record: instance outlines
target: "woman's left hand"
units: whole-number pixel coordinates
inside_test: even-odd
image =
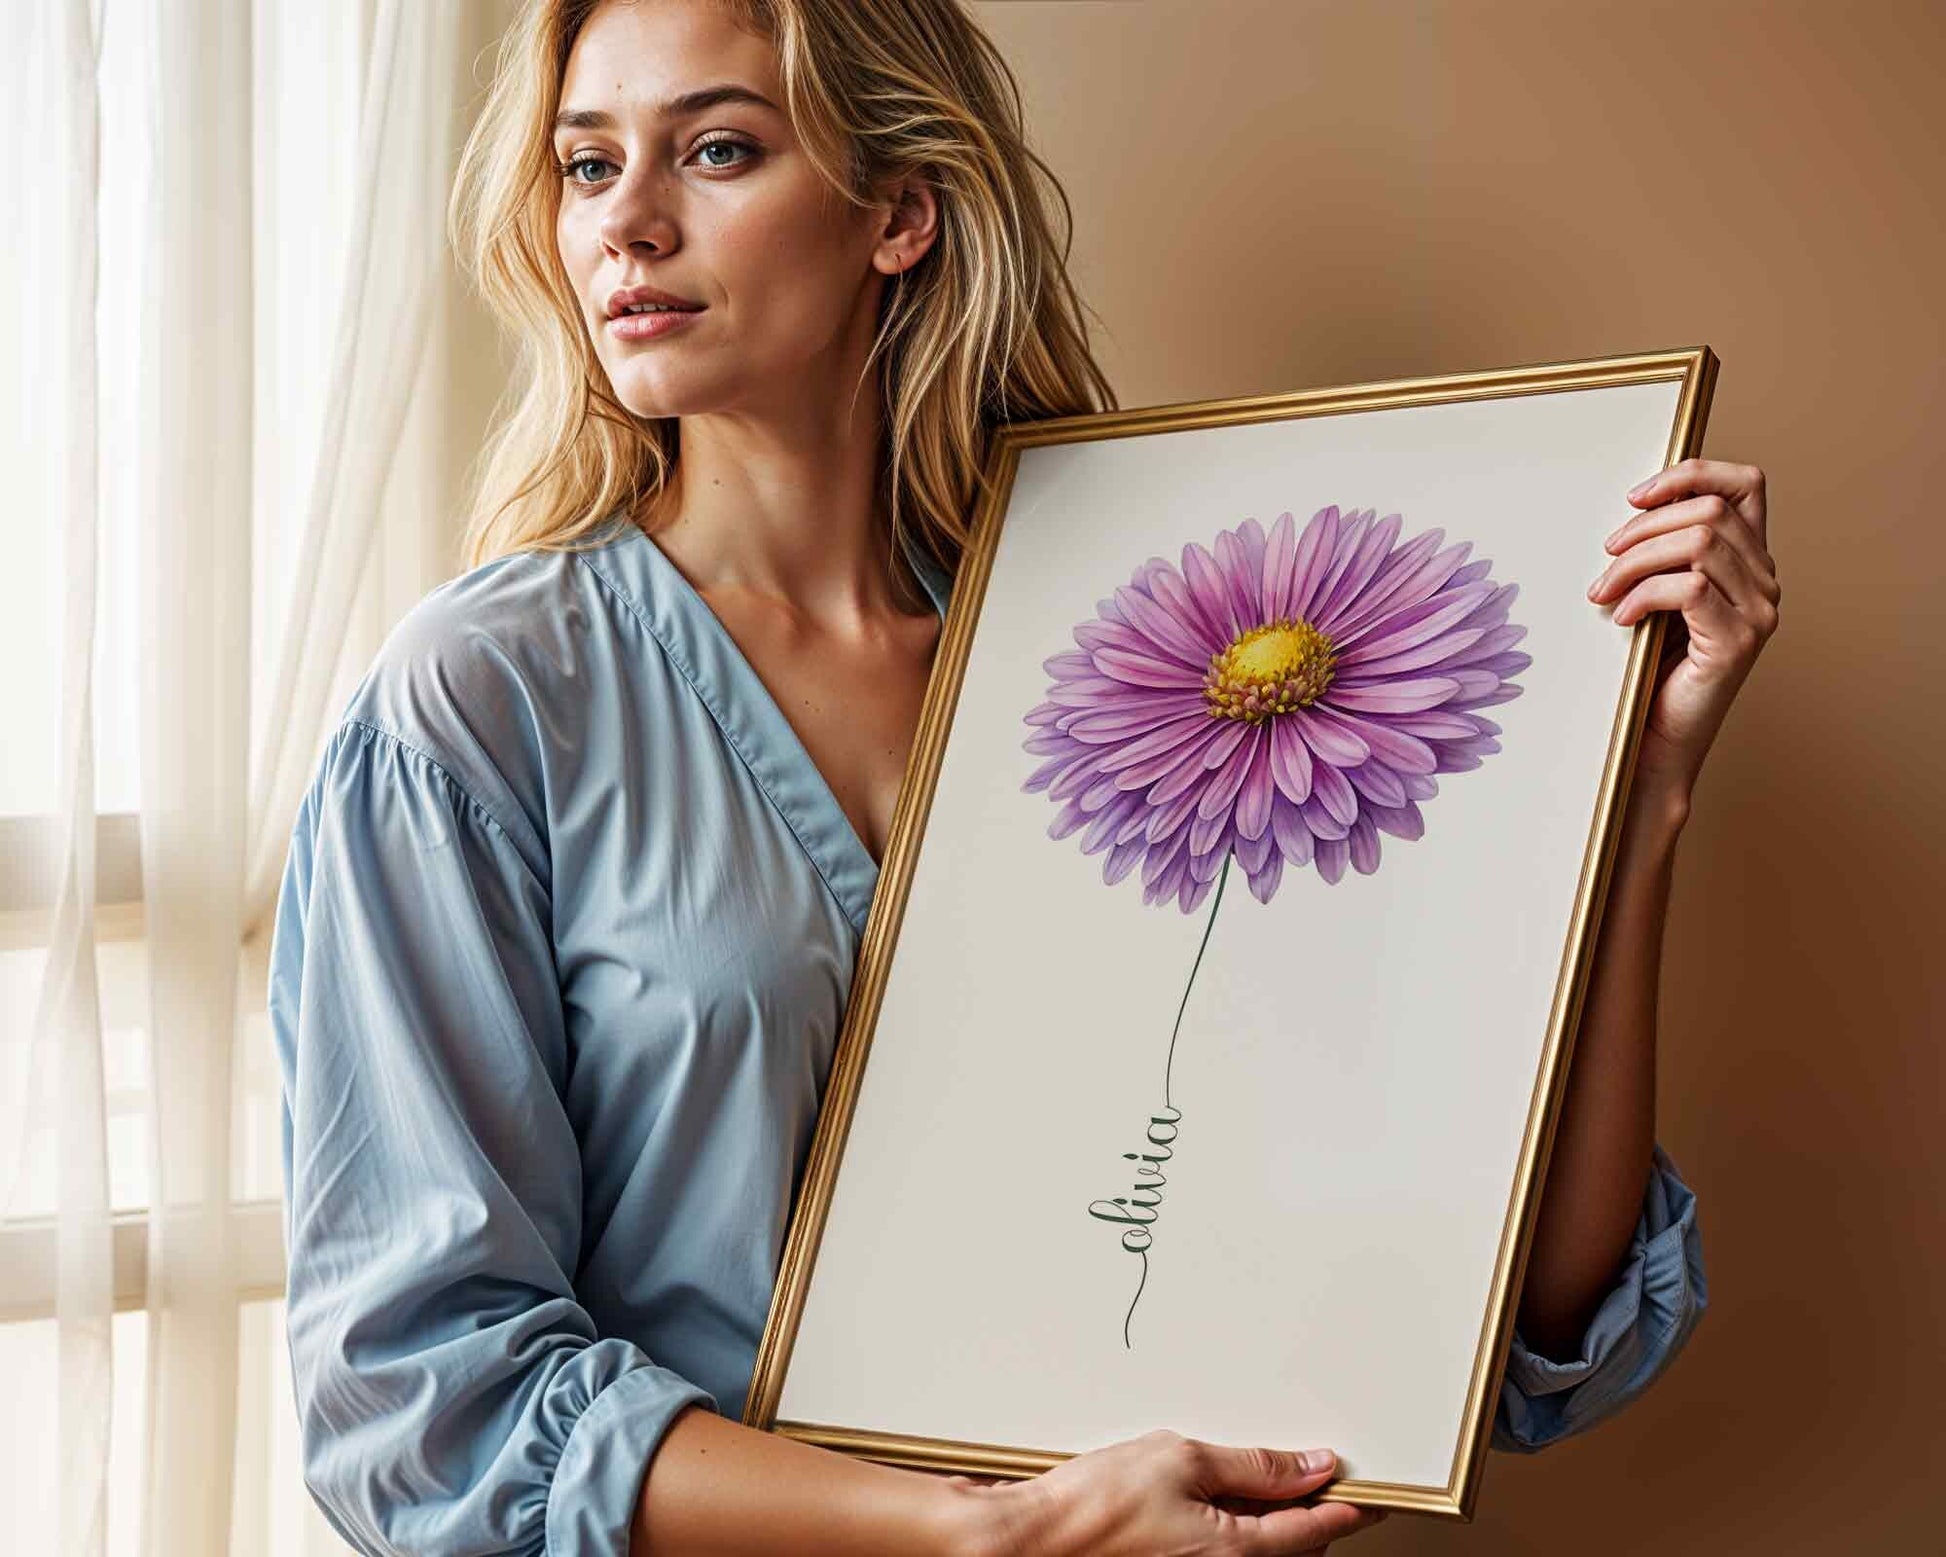
[[[1734,697],[1778,623],[1780,592],[1774,560],[1767,550],[1765,476],[1759,467],[1689,458],[1644,481],[1626,495],[1637,509],[1604,543],[1617,557],[1588,590],[1591,601],[1615,603],[1613,621],[1628,626],[1655,609],[1681,613],[1664,628],[1664,644],[1633,787],[1650,786],[1687,804],[1699,770]]]

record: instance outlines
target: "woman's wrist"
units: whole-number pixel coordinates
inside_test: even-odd
[[[946,1482],[941,1487],[949,1495],[942,1500],[939,1513],[940,1551],[956,1557],[1037,1557],[1050,1549],[1040,1497],[1033,1480],[986,1485]]]
[[[1624,818],[1627,843],[1656,850],[1672,850],[1688,821],[1692,806],[1692,786],[1685,780],[1664,777],[1659,774],[1638,772],[1631,786]]]

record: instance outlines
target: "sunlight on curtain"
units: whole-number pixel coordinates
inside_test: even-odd
[[[443,206],[481,55],[507,20],[507,0],[424,7],[401,0],[304,7],[267,0],[52,0],[0,9],[0,126],[20,153],[0,167],[0,192],[35,242],[0,244],[0,506],[10,565],[0,572],[0,640],[10,739],[0,744],[0,1381],[0,1501],[8,1551],[171,1555],[345,1553],[303,1488],[283,1329],[278,1079],[264,1004],[268,935],[247,935],[274,889],[298,793],[352,689],[398,615],[453,571],[460,493],[497,388],[475,344],[456,373],[457,338],[487,333],[444,253]]]
[[[344,1557],[350,1550],[320,1514],[302,1483],[296,1415],[286,1357],[282,1301],[260,1301],[242,1306],[235,1486],[229,1550],[239,1557]],[[55,1554],[59,1480],[56,1443],[49,1434],[28,1432],[9,1442],[1,1481],[10,1550]],[[113,1317],[114,1389],[108,1469],[110,1490],[140,1486],[146,1377],[147,1315],[135,1310]],[[51,1400],[56,1388],[56,1323],[50,1320],[0,1324],[0,1375],[14,1400]],[[110,1495],[106,1551],[119,1555],[138,1551],[135,1498]]]

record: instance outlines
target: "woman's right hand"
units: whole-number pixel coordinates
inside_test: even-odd
[[[1012,1482],[957,1476],[948,1479],[963,1489],[976,1534],[972,1549],[992,1557],[1212,1557],[1304,1557],[1384,1519],[1386,1511],[1330,1502],[1304,1506],[1299,1503],[1337,1477],[1336,1457],[1330,1450],[1295,1451],[1213,1444],[1161,1429],[1073,1457],[1037,1476]]]

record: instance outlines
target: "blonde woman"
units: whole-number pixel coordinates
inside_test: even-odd
[[[308,1485],[339,1532],[365,1553],[1253,1553],[1316,1552],[1374,1516],[1309,1498],[1335,1474],[1331,1453],[1195,1442],[1163,1427],[1015,1483],[896,1470],[742,1426],[739,1419],[991,425],[1112,406],[1080,317],[1005,65],[954,0],[541,0],[512,29],[454,196],[455,243],[523,348],[517,391],[491,448],[462,575],[429,594],[391,634],[332,736],[297,822],[277,920],[269,1001],[285,1083],[289,1334]],[[1671,855],[1701,756],[1776,613],[1758,472],[1697,462],[1643,490],[1599,601],[1683,612],[1689,636],[1656,701],[1494,1440],[1532,1450],[1614,1411],[1666,1366],[1705,1304],[1692,1200],[1652,1137],[1655,957]]]

